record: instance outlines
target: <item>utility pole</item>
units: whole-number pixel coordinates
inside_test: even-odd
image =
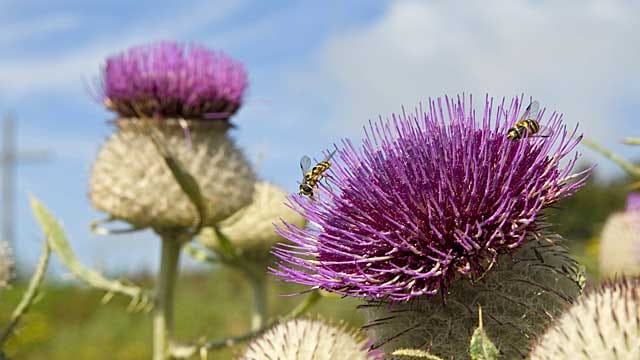
[[[0,156],[1,179],[0,183],[1,187],[0,192],[2,196],[1,212],[2,222],[2,231],[0,240],[8,242],[14,253],[17,262],[14,227],[15,221],[14,207],[15,197],[15,169],[18,164],[28,162],[35,162],[47,160],[49,157],[49,153],[45,151],[18,152],[16,148],[16,139],[15,122],[12,115],[8,114],[3,118],[2,131],[2,152]]]

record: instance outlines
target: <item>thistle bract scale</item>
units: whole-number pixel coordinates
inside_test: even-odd
[[[342,325],[333,325],[320,320],[300,319],[295,319],[275,326],[249,345],[241,360],[284,359],[309,360],[331,360],[335,359],[372,360],[379,358],[379,354],[369,353],[365,336]]]
[[[523,115],[522,99],[515,98],[509,104],[486,98],[481,120],[477,122],[471,98],[433,100],[411,112],[396,114],[386,121],[370,122],[360,148],[347,138],[339,146],[325,186],[321,182],[317,197],[290,196],[291,205],[312,224],[304,229],[285,223],[278,231],[294,245],[281,245],[273,252],[282,260],[274,273],[287,280],[351,296],[404,300],[423,295],[432,295],[447,287],[454,277],[479,278],[490,268],[500,254],[511,253],[523,244],[527,235],[541,230],[540,214],[543,210],[583,186],[588,171],[570,175],[579,154],[574,154],[563,167],[560,160],[571,154],[581,138],[575,131],[568,132],[559,114],[555,113],[543,121],[543,111],[536,117],[549,132],[549,137],[527,137],[516,142],[507,138],[508,129]]]
[[[144,123],[139,119],[119,119],[117,130],[103,145],[93,166],[90,181],[90,199],[96,208],[110,214],[113,218],[125,221],[139,228],[150,227],[157,229],[180,228],[193,226],[199,220],[197,210],[179,185],[149,136],[148,131],[138,123]],[[243,152],[227,134],[228,124],[219,122],[188,121],[190,132],[190,144],[185,138],[183,130],[177,119],[164,119],[151,125],[161,137],[163,144],[177,161],[181,162],[187,172],[195,179],[206,202],[203,225],[211,225],[228,217],[251,202],[253,198],[255,175]]]
[[[581,280],[583,275],[578,265],[561,245],[562,239],[558,236],[549,234],[542,238],[530,239],[513,254],[500,256],[498,265],[479,282],[459,281],[452,283],[444,303],[440,297],[419,297],[406,302],[392,303],[385,301],[372,301],[362,307],[368,320],[367,333],[374,342],[373,348],[382,348],[387,354],[401,348],[418,348],[445,359],[469,359],[469,345],[472,335],[478,324],[478,305],[483,309],[483,328],[491,341],[500,351],[499,359],[517,359],[524,358],[536,338],[580,295],[582,288]]]
[[[300,226],[304,226],[305,220],[297,213],[293,211],[285,204],[287,193],[280,188],[266,181],[256,181],[254,189],[254,194],[252,203],[218,224],[220,230],[237,248],[242,250],[244,255],[254,260],[265,260],[270,259],[269,252],[272,246],[283,239],[275,231],[273,223],[281,219]],[[213,230],[205,227],[198,237],[199,242],[218,251],[221,246],[220,241]]]
[[[530,359],[535,360],[558,360],[581,359],[589,360],[612,359],[640,359],[640,280],[635,279],[624,279],[608,284],[597,290],[580,298],[539,340],[532,352]]]
[[[637,194],[632,193],[628,196],[626,210],[623,212],[613,213],[607,218],[600,237],[599,252],[599,262],[601,274],[606,277],[616,277],[622,275],[640,275],[640,200]]]
[[[248,81],[243,65],[221,52],[215,52],[198,45],[187,46],[173,42],[160,42],[141,46],[133,47],[122,53],[108,58],[103,71],[102,89],[103,100],[108,109],[116,112],[122,117],[152,116],[194,118],[203,118],[209,114],[214,117],[227,118],[234,114],[240,106]]]

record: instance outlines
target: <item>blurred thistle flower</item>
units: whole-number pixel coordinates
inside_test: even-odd
[[[583,296],[538,339],[537,344],[532,351],[530,359],[535,360],[563,360],[576,359],[593,360],[616,359],[640,359],[640,279],[623,279],[610,283],[605,284],[602,288]]]
[[[372,301],[362,307],[369,322],[365,327],[376,348],[383,348],[387,354],[402,348],[418,348],[445,359],[468,359],[471,335],[478,325],[478,304],[482,307],[484,318],[484,328],[491,340],[500,350],[500,359],[511,359],[524,358],[531,346],[532,341],[543,332],[555,317],[560,315],[580,294],[582,289],[583,274],[576,261],[570,258],[565,248],[560,245],[562,239],[555,235],[547,235],[542,238],[529,240],[511,256],[503,256],[491,272],[480,282],[457,281],[452,283],[444,303],[439,297],[421,297],[405,302]]]
[[[640,194],[634,193],[630,193],[627,198],[627,202],[625,211],[611,214],[606,221],[602,231],[600,243],[600,252],[599,261],[601,274],[606,277],[614,277],[620,275],[640,275]]]
[[[249,344],[241,360],[285,359],[308,360],[331,360],[335,359],[366,360],[379,358],[379,353],[368,353],[366,337],[355,330],[351,330],[343,325],[333,325],[320,320],[302,319],[295,319],[277,325]]]
[[[109,59],[104,74],[104,90],[108,108],[116,110],[121,117],[115,121],[117,130],[102,147],[94,164],[90,182],[90,197],[95,207],[110,214],[113,218],[126,221],[137,227],[180,228],[193,226],[199,219],[196,209],[178,184],[157,148],[157,143],[196,180],[205,201],[204,225],[209,225],[224,219],[251,202],[253,194],[255,175],[244,155],[227,133],[231,126],[228,121],[203,121],[207,112],[226,111],[235,112],[240,104],[242,92],[246,86],[246,77],[241,65],[200,47],[185,48],[174,43],[161,43],[133,48],[124,54]]]
[[[474,279],[481,278],[501,254],[512,253],[525,242],[528,236],[542,230],[541,211],[571,194],[584,184],[588,170],[575,175],[570,174],[579,154],[572,157],[563,168],[560,161],[574,150],[581,137],[567,131],[560,114],[554,113],[543,124],[550,132],[550,137],[536,137],[513,141],[507,138],[508,129],[522,116],[522,100],[515,98],[507,108],[504,100],[497,106],[487,97],[482,114],[482,122],[477,124],[471,97],[467,108],[464,98],[448,99],[428,102],[426,111],[421,107],[413,113],[403,112],[390,120],[373,123],[366,129],[362,148],[359,152],[350,140],[343,140],[327,179],[330,186],[321,183],[316,199],[293,195],[289,200],[311,225],[304,229],[286,223],[278,231],[295,245],[280,244],[273,253],[282,260],[273,272],[286,280],[355,297],[389,298],[398,301],[445,290],[456,276]],[[537,116],[541,122],[544,111]]]
[[[160,42],[152,44],[134,47],[120,54],[108,58],[103,73],[102,88],[104,105],[109,109],[116,112],[122,117],[135,117],[140,115],[165,117],[202,118],[209,114],[226,119],[235,113],[241,105],[243,95],[248,83],[247,76],[243,65],[221,52],[215,52],[198,45],[187,46],[173,42]]]
[[[13,257],[12,251],[10,247],[8,242],[2,241],[0,244],[0,290],[6,288],[14,278],[15,264]]]
[[[640,193],[634,192],[632,192],[628,194],[626,202],[626,206],[625,211],[630,212],[640,212]]]
[[[218,224],[220,230],[237,248],[242,250],[245,255],[253,259],[261,259],[268,258],[269,251],[273,245],[284,239],[276,233],[273,224],[281,219],[297,226],[303,227],[306,221],[301,215],[286,206],[287,193],[278,187],[266,181],[256,181],[253,202],[248,206]],[[209,228],[205,228],[198,237],[199,241],[208,247],[219,250],[220,244],[215,232]]]

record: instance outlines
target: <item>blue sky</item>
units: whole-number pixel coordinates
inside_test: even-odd
[[[13,111],[18,119],[20,149],[49,149],[56,155],[47,164],[22,164],[18,170],[17,250],[22,263],[31,264],[38,256],[41,234],[29,211],[27,193],[40,197],[64,223],[74,247],[84,262],[112,272],[137,270],[156,266],[157,243],[150,234],[116,237],[98,237],[88,232],[89,221],[105,216],[91,208],[87,195],[92,159],[112,129],[106,122],[114,117],[91,98],[89,88],[98,79],[105,57],[134,45],[159,40],[195,41],[214,49],[222,49],[245,64],[251,81],[245,105],[233,120],[239,127],[233,134],[252,160],[265,153],[259,175],[293,192],[299,177],[298,160],[302,154],[316,155],[344,136],[359,136],[361,126],[371,118],[398,111],[402,105],[412,107],[431,96],[464,92],[482,97],[488,92],[493,96],[533,95],[549,108],[563,112],[569,124],[580,123],[583,132],[631,158],[634,149],[615,144],[621,137],[640,133],[635,109],[640,105],[640,33],[640,5],[631,1],[468,1],[334,1],[312,2],[272,1],[130,2],[42,1],[29,2],[0,0],[0,111]],[[601,170],[612,175],[616,169],[585,149],[586,160],[599,162]]]

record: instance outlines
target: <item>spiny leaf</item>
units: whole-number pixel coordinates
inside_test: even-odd
[[[432,360],[441,360],[443,359],[439,357],[431,354],[423,350],[417,349],[399,349],[394,351],[391,355],[398,356],[403,356]]]
[[[479,316],[479,326],[474,332],[471,339],[470,346],[470,353],[472,360],[494,360],[498,358],[499,352],[495,345],[491,341],[487,335],[483,328],[482,314],[482,310],[480,305],[478,310]]]
[[[86,268],[78,259],[75,255],[71,247],[61,226],[55,218],[43,204],[32,195],[30,201],[33,212],[46,237],[48,243],[64,265],[76,276],[90,285],[97,288],[116,293],[124,294],[145,304],[150,304],[150,294],[138,287],[133,285],[127,285],[119,281],[111,280],[107,278],[100,273],[92,269]]]

